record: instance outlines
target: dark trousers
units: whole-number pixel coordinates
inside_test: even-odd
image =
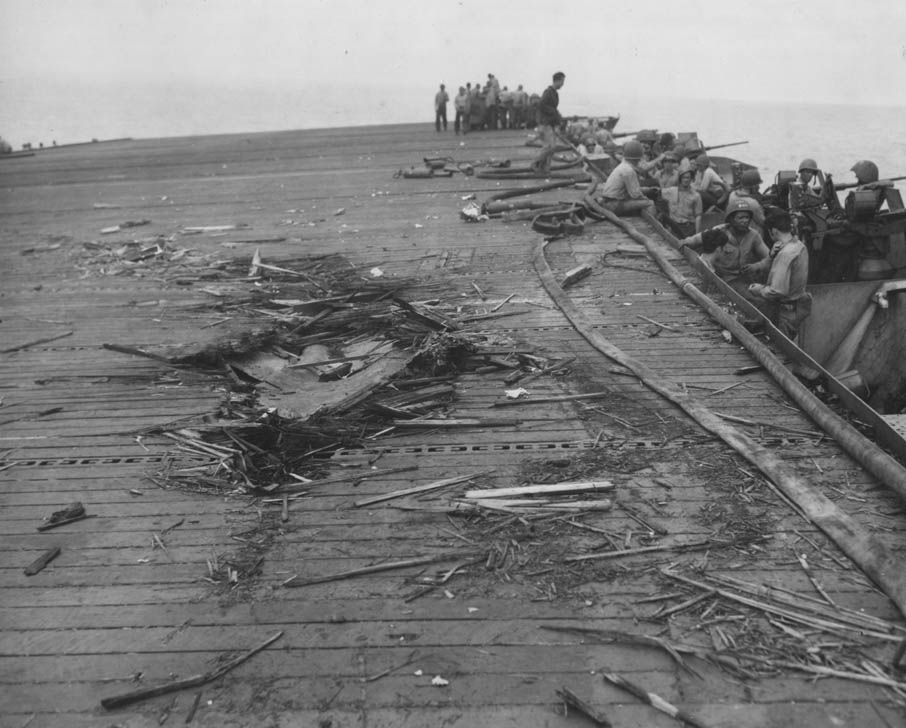
[[[488,129],[498,129],[498,110],[496,105],[492,105],[487,107],[486,114],[486,119],[485,119]]]
[[[443,129],[443,130],[447,130],[447,116],[446,105],[437,107],[436,112],[436,117],[435,121],[436,131],[441,131],[441,124]]]
[[[457,135],[461,132],[465,134],[468,130],[469,120],[468,122],[469,116],[468,112],[457,110],[455,115],[454,124],[454,130]]]
[[[677,221],[667,217],[665,221],[668,228],[675,236],[681,239],[695,235],[695,222],[689,222]]]
[[[766,315],[784,335],[792,341],[795,341],[802,323],[811,314],[812,304],[812,295],[807,293],[796,301],[786,302],[768,301],[764,309]]]

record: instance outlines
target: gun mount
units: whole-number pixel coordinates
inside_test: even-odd
[[[898,269],[906,268],[906,210],[899,190],[889,181],[851,189],[842,205],[837,193],[838,189],[829,174],[820,195],[813,194],[803,184],[788,180],[781,181],[781,172],[771,200],[794,214],[799,234],[810,253],[810,283],[832,283],[863,280],[877,280],[893,277]],[[779,193],[784,187],[787,191],[786,200]]]

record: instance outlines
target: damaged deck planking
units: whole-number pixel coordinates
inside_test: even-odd
[[[227,236],[196,235],[179,240],[223,258],[249,258],[255,245],[229,242],[244,237],[287,236],[287,242],[261,244],[262,256],[340,252],[365,269],[380,265],[387,275],[433,278],[475,299],[473,280],[488,294],[488,308],[515,292],[542,305],[528,313],[479,322],[480,330],[530,341],[532,346],[579,357],[580,387],[574,379],[535,380],[534,395],[608,389],[692,438],[704,434],[676,410],[580,341],[550,305],[530,265],[533,234],[526,223],[466,225],[456,218],[462,196],[475,191],[480,200],[507,185],[455,177],[452,180],[392,180],[393,170],[420,162],[422,155],[530,157],[518,134],[502,133],[464,137],[466,148],[412,126],[150,141],[56,151],[5,165],[0,242],[4,250],[2,337],[6,348],[74,329],[72,337],[0,357],[0,421],[63,405],[62,413],[0,426],[4,551],[0,677],[7,686],[0,713],[32,726],[78,726],[128,719],[155,725],[168,697],[108,715],[99,708],[99,698],[130,689],[129,675],[144,671],[147,684],[206,669],[222,653],[287,628],[285,640],[206,689],[198,725],[269,725],[269,714],[313,723],[331,717],[337,726],[561,725],[554,689],[564,684],[592,698],[620,725],[672,725],[591,674],[605,667],[630,677],[716,725],[893,725],[901,717],[880,687],[792,674],[739,686],[714,672],[704,683],[681,676],[665,655],[636,647],[594,645],[537,629],[541,621],[638,631],[636,601],[665,587],[646,569],[672,561],[669,553],[632,558],[612,568],[613,575],[554,595],[534,590],[544,577],[508,581],[493,573],[451,583],[411,603],[401,601],[416,569],[282,591],[280,582],[303,567],[312,573],[329,573],[403,555],[467,546],[444,532],[445,517],[393,509],[393,503],[349,511],[350,500],[473,470],[496,467],[486,482],[508,485],[535,459],[568,457],[584,450],[555,445],[594,441],[604,426],[603,446],[627,449],[634,438],[661,467],[638,477],[668,477],[670,449],[657,449],[648,424],[638,434],[583,407],[595,401],[512,407],[525,425],[495,432],[417,432],[374,442],[396,450],[383,456],[378,467],[418,463],[419,471],[360,484],[337,486],[293,503],[284,536],[266,554],[262,575],[249,594],[234,594],[204,582],[206,553],[229,554],[239,547],[230,537],[258,520],[245,500],[155,490],[142,476],[155,466],[89,460],[141,457],[167,452],[165,440],[146,438],[142,447],[128,433],[147,425],[193,416],[213,409],[219,400],[201,382],[177,389],[155,383],[167,367],[101,349],[109,341],[150,348],[217,340],[216,316],[187,314],[181,307],[209,302],[209,296],[151,280],[84,278],[56,251],[20,254],[61,237],[63,254],[119,220],[150,217],[152,225],[135,229],[136,238],[185,226],[245,222],[250,228]],[[608,255],[606,260],[645,270],[608,267],[602,258],[628,239],[618,231],[599,226],[550,247],[552,268],[563,273],[582,261],[597,269],[569,291],[601,332],[655,369],[693,388],[708,405],[725,413],[799,429],[815,429],[801,413],[779,406],[784,394],[763,374],[740,378],[731,373],[752,361],[642,257]],[[810,594],[810,584],[796,563],[803,551],[828,594],[852,607],[894,620],[897,614],[857,571],[842,569],[838,549],[764,489],[759,506],[773,515],[772,544],[760,562],[713,553],[717,571]],[[895,546],[906,526],[902,508],[827,438],[816,442],[789,433],[769,432],[785,459],[841,492],[829,494]],[[701,536],[709,528],[695,517],[715,499],[694,472],[668,491],[656,485],[626,486],[616,496],[633,504],[633,494],[667,502],[662,515],[641,505],[646,517],[669,525],[671,536]],[[502,377],[463,376],[458,383],[457,416],[503,413],[487,401],[502,396]],[[76,499],[100,517],[39,535],[32,530],[45,514]],[[22,566],[49,543],[63,543],[63,555],[41,575],[22,576]],[[620,533],[643,530],[617,508],[587,521]],[[416,649],[422,661],[371,683],[359,681],[403,662]],[[186,523],[166,536],[171,563],[149,536],[185,517]],[[579,551],[601,541],[579,531],[557,534]],[[136,376],[135,387],[114,379],[79,385],[64,376]],[[638,315],[681,328],[650,336],[653,326]],[[428,673],[445,674],[451,685],[432,688]],[[177,711],[188,710],[191,695],[178,695]],[[154,494],[147,501],[127,494],[131,488]],[[85,464],[27,462],[85,458]],[[91,208],[94,202],[117,203],[119,210]]]

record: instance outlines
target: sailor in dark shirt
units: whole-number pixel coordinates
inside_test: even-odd
[[[549,169],[551,156],[557,141],[556,131],[563,123],[563,118],[558,109],[559,101],[559,95],[558,91],[563,85],[565,81],[565,73],[557,71],[553,76],[551,85],[546,88],[541,97],[539,105],[539,123],[542,141],[544,148],[539,160],[547,172]]]

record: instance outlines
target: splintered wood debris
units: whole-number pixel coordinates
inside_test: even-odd
[[[256,527],[232,537],[245,548],[241,555],[209,557],[207,580],[235,590],[259,572],[274,531],[292,526],[292,502],[334,484],[358,482],[415,467],[376,469],[333,475],[328,457],[339,449],[358,449],[368,456],[373,438],[395,431],[513,424],[518,420],[450,415],[457,393],[456,378],[461,372],[493,373],[507,385],[520,384],[520,395],[488,403],[491,407],[603,399],[607,391],[553,397],[535,396],[526,387],[538,377],[568,373],[575,358],[549,358],[470,331],[469,324],[520,305],[513,295],[495,301],[481,288],[469,303],[439,290],[406,296],[412,281],[362,274],[337,255],[265,262],[257,250],[250,261],[204,262],[206,274],[189,279],[181,261],[163,260],[158,252],[129,265],[161,263],[167,275],[215,287],[217,295],[194,307],[234,326],[218,339],[172,357],[113,344],[110,349],[164,360],[180,375],[199,371],[220,384],[226,393],[219,411],[153,429],[175,443],[162,469],[150,477],[159,485],[211,493],[255,496],[259,508],[272,506]],[[657,576],[666,559],[675,569],[686,551],[702,566],[722,552],[745,553],[764,538],[755,518],[733,532],[715,528],[702,539],[679,538],[619,497],[627,478],[614,481],[600,477],[625,465],[619,446],[598,449],[595,441],[595,461],[572,457],[563,471],[544,460],[520,480],[501,483],[490,471],[465,472],[349,502],[348,508],[381,507],[441,514],[451,520],[448,534],[464,542],[464,549],[382,562],[330,574],[299,574],[283,582],[285,587],[299,587],[450,562],[440,570],[403,578],[415,588],[404,598],[407,603],[436,592],[453,599],[448,583],[457,576],[522,582],[534,601],[553,601],[583,582],[633,570]],[[898,700],[906,699],[906,687],[893,667],[877,656],[878,647],[904,644],[903,628],[834,604],[826,593],[819,601],[712,578],[693,580],[671,569],[660,576],[682,587],[644,618],[690,632],[689,645],[649,635],[625,635],[618,639],[668,651],[684,664],[697,657],[738,677],[758,677],[786,670],[865,681],[889,687]],[[632,451],[633,468],[656,455]],[[631,519],[636,528],[606,524],[609,518]],[[816,589],[821,582],[803,566]],[[154,543],[166,554],[166,545],[160,536]],[[585,535],[577,549],[576,531]]]
[[[819,677],[833,677],[880,685],[891,689],[893,699],[902,707],[906,707],[906,680],[896,660],[906,642],[906,630],[899,624],[878,618],[861,611],[827,604],[816,599],[777,586],[752,584],[735,578],[706,575],[703,580],[686,577],[668,569],[661,572],[665,576],[702,590],[698,595],[682,601],[673,608],[661,608],[649,615],[638,614],[640,621],[651,623],[650,630],[662,631],[655,624],[669,622],[671,633],[684,636],[679,640],[668,640],[659,635],[570,625],[544,624],[542,629],[576,637],[583,642],[616,643],[663,650],[673,658],[679,667],[701,680],[709,679],[693,667],[692,658],[702,665],[711,664],[735,679],[750,680],[773,676],[791,670]],[[643,601],[673,601],[688,596],[686,592],[666,594]],[[894,644],[900,645],[889,659]]]
[[[130,692],[102,699],[101,704],[106,710],[115,710],[151,698],[203,685],[219,678],[231,671],[279,639],[284,633],[279,631],[257,646],[238,656],[233,658],[206,672],[185,678],[175,680],[155,686],[141,688]]]
[[[458,296],[409,300],[402,295],[414,282],[388,276],[366,277],[339,255],[264,262],[258,249],[251,258],[212,265],[221,296],[200,306],[241,325],[232,327],[217,339],[167,355],[116,344],[105,345],[112,350],[168,362],[179,376],[191,371],[203,373],[227,392],[220,410],[173,426],[163,425],[136,434],[162,433],[177,444],[172,456],[153,478],[156,483],[204,492],[261,492],[294,477],[324,478],[324,459],[339,448],[362,448],[370,438],[397,430],[492,427],[519,424],[518,418],[454,417],[446,411],[456,397],[454,377],[464,371],[534,375],[563,373],[569,364],[516,348],[510,341],[467,330],[468,319],[497,311],[511,300],[465,302]]]

